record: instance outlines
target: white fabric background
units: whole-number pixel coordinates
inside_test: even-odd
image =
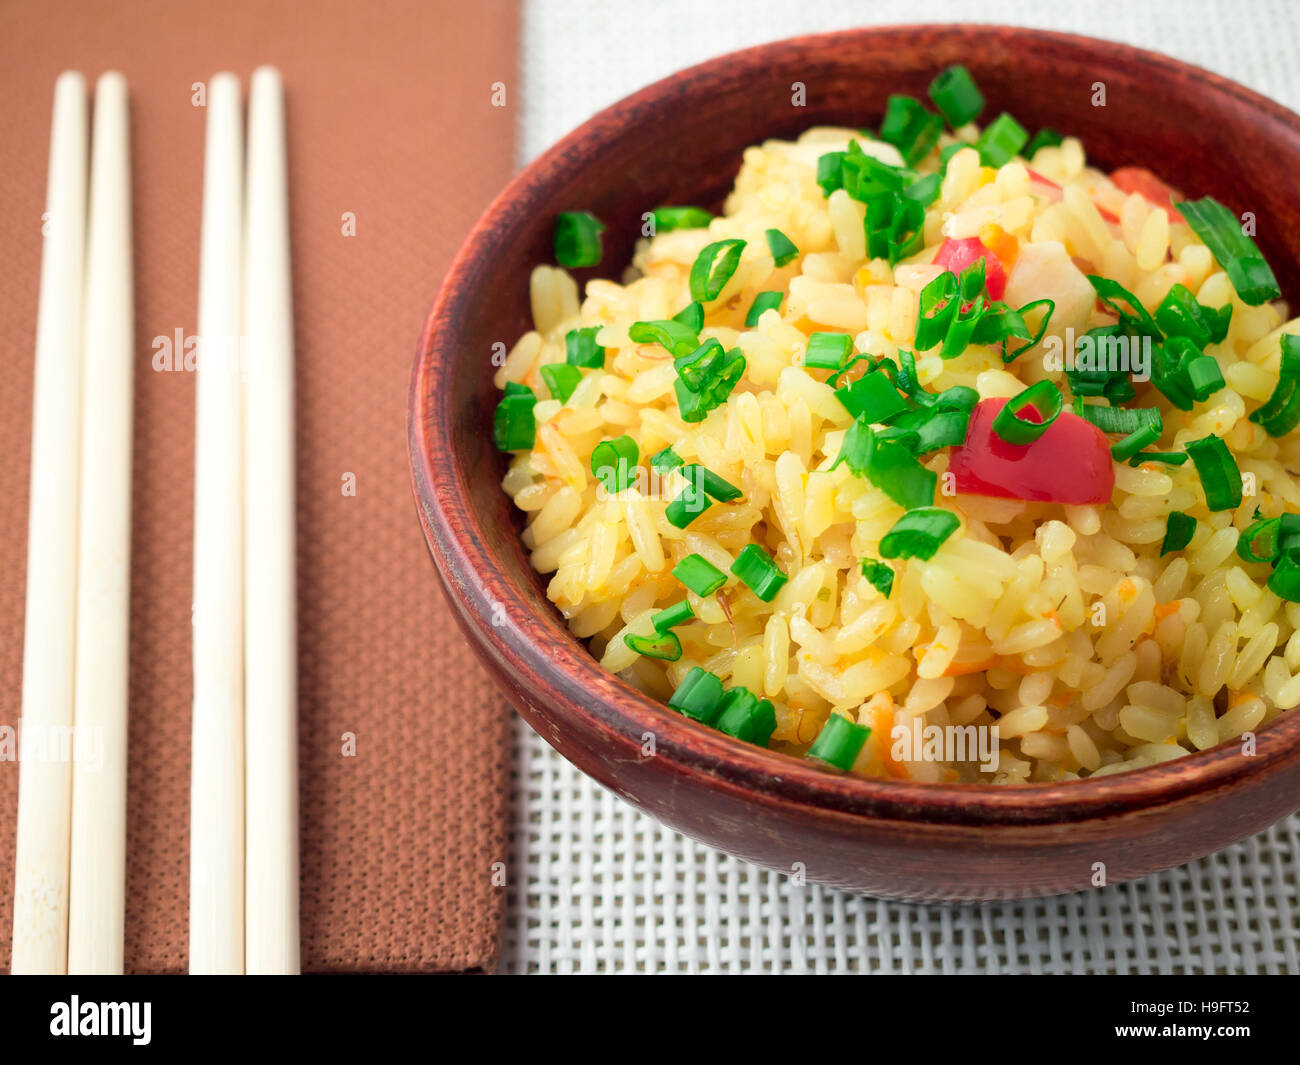
[[[508,972],[635,971],[833,971],[1005,973],[1300,972],[1300,814],[1213,857],[1135,883],[1053,899],[986,905],[913,905],[887,902],[799,884],[688,840],[644,816],[576,771],[519,720],[515,727],[513,831],[510,902],[501,969]],[[529,161],[591,114],[656,79],[720,53],[781,37],[866,24],[955,21],[1015,23],[1086,33],[1163,51],[1233,78],[1295,109],[1300,109],[1300,4],[1289,0],[1090,0],[1089,4],[993,0],[976,4],[926,0],[856,3],[840,0],[691,0],[633,3],[610,0],[524,0],[521,164]]]

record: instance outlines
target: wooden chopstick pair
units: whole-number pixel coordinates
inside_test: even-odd
[[[279,73],[260,67],[250,81],[246,191],[240,125],[240,83],[233,74],[217,74],[209,83],[200,274],[195,498],[194,679],[191,808],[190,972],[196,973],[285,973],[299,970],[295,513],[293,417],[293,355],[283,97]]]
[[[115,72],[97,81],[87,206],[87,110],[84,78],[68,71],[56,83],[38,319],[12,972],[17,973],[119,973],[123,971],[133,349],[129,131],[126,82]],[[191,972],[297,972],[299,967],[296,732],[296,598],[293,445],[293,358],[282,84],[275,69],[260,68],[251,80],[246,204],[241,144],[239,84],[232,74],[214,77],[208,135],[200,280],[200,358],[196,442],[195,622],[191,880]]]
[[[68,71],[56,83],[37,332],[26,616],[12,970],[16,973],[117,972],[122,969],[125,877],[125,808],[133,373],[133,326],[129,133],[126,80],[117,72],[104,73],[96,84],[87,204],[87,104],[84,78]]]

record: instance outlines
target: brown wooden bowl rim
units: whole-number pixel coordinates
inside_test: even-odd
[[[457,351],[456,325],[487,259],[510,245],[509,232],[526,207],[562,171],[598,155],[633,113],[680,96],[693,80],[735,65],[770,64],[864,37],[938,35],[962,39],[974,49],[989,35],[1017,35],[1027,44],[1069,49],[1099,64],[1125,64],[1196,77],[1200,91],[1226,93],[1250,109],[1300,133],[1299,115],[1235,82],[1172,57],[1112,41],[1046,30],[983,24],[941,25],[920,24],[853,29],[789,38],[733,52],[677,72],[600,111],[520,171],[485,211],[453,261],[425,320],[411,377],[408,417],[408,441],[412,483],[426,539],[445,588],[463,620],[503,665],[524,680],[537,705],[562,703],[614,746],[640,745],[645,732],[656,735],[656,758],[667,758],[682,772],[709,786],[854,817],[948,824],[1044,825],[1138,811],[1217,790],[1300,757],[1300,713],[1289,713],[1258,730],[1256,755],[1246,758],[1232,742],[1158,765],[1094,779],[1015,785],[931,783],[872,779],[826,770],[804,759],[742,743],[681,716],[607,672],[576,638],[546,647],[509,619],[535,613],[508,578],[492,564],[484,546],[491,536],[467,502],[463,474],[453,463],[434,463],[433,454],[454,455],[448,389],[439,385],[450,375]],[[493,629],[485,623],[495,602],[505,607],[506,625]],[[458,536],[443,510],[453,509],[472,533]],[[611,692],[608,702],[592,693]]]

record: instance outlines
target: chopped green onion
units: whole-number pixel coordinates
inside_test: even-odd
[[[696,665],[688,673],[668,701],[668,707],[692,719],[707,725],[713,725],[721,711],[724,692],[720,677]]]
[[[787,576],[778,569],[775,562],[767,552],[757,545],[751,543],[741,550],[731,568],[731,572],[750,588],[758,598],[765,602],[770,602],[780,589],[788,580]]]
[[[937,403],[923,410],[909,413],[898,418],[894,423],[897,428],[916,433],[916,440],[910,447],[915,455],[925,454],[941,447],[961,445],[965,441],[971,413],[970,408],[951,409],[939,407]]]
[[[780,229],[768,228],[765,233],[767,244],[772,255],[776,267],[780,268],[786,265],[800,254],[799,249]]]
[[[1184,452],[1147,452],[1143,451],[1135,454],[1128,459],[1128,464],[1132,467],[1140,466],[1143,462],[1154,462],[1174,466],[1180,466],[1186,463],[1190,457]]]
[[[733,238],[710,243],[699,253],[692,266],[689,277],[690,292],[693,300],[703,303],[716,299],[737,269],[746,241]]]
[[[1283,436],[1293,430],[1300,421],[1300,335],[1283,334],[1281,338],[1281,354],[1279,368],[1279,380],[1267,402],[1249,416],[1249,420],[1262,426],[1270,436]]]
[[[693,392],[700,392],[707,384],[713,380],[726,354],[725,350],[716,338],[708,338],[697,347],[686,353],[678,355],[674,361],[674,366],[682,383]]]
[[[959,528],[960,521],[952,512],[942,508],[930,506],[910,510],[900,518],[880,542],[879,550],[883,558],[918,558],[924,560],[931,559],[946,539]]]
[[[711,595],[725,585],[727,578],[725,574],[702,556],[694,552],[682,559],[672,570],[673,576],[692,591],[703,598]]]
[[[916,201],[926,207],[937,199],[942,187],[942,175],[936,172],[921,177],[903,190],[902,196],[907,199]]]
[[[837,389],[835,395],[848,412],[856,419],[860,417],[873,424],[883,424],[908,411],[908,406],[886,374],[878,369],[865,374],[855,382]]]
[[[676,453],[672,447],[668,446],[655,454],[650,460],[651,467],[661,473],[666,473],[678,467],[683,465],[683,459]]]
[[[610,494],[617,494],[625,490],[634,478],[633,471],[639,461],[639,447],[630,436],[625,435],[614,439],[601,441],[592,451],[590,466],[593,473]]]
[[[580,367],[566,363],[547,364],[540,368],[540,373],[552,397],[563,403],[567,401],[583,377]]]
[[[1112,279],[1096,275],[1086,275],[1101,302],[1120,318],[1120,326],[1128,326],[1127,331],[1151,336],[1155,340],[1162,340],[1162,334],[1156,322],[1138,298],[1123,286]]]
[[[602,256],[601,234],[606,228],[590,211],[560,212],[556,220],[553,242],[554,254],[557,262],[568,268],[590,267],[599,264]]]
[[[851,768],[871,733],[871,729],[851,722],[842,715],[832,713],[808,751],[808,757],[845,771]]]
[[[1155,322],[1167,337],[1180,336],[1187,337],[1200,349],[1211,343],[1220,343],[1226,336],[1232,313],[1231,302],[1216,310],[1199,303],[1190,289],[1180,283],[1174,283],[1154,313]]]
[[[676,528],[683,529],[713,505],[695,480],[689,480],[679,496],[670,502],[665,509],[665,519]]]
[[[692,301],[681,311],[674,315],[672,321],[686,326],[691,329],[693,333],[698,334],[703,329],[705,317],[703,305],[698,301]]]
[[[657,344],[676,357],[684,356],[696,351],[701,346],[698,331],[683,323],[673,320],[636,321],[629,327],[628,336],[636,344]]]
[[[1168,553],[1181,550],[1186,547],[1193,537],[1197,526],[1196,520],[1185,513],[1178,511],[1172,511],[1168,517],[1165,535],[1162,542],[1160,554],[1162,556]]]
[[[888,599],[891,593],[894,579],[894,570],[888,563],[867,559],[861,561],[861,571],[863,576],[884,598]]]
[[[1059,390],[1051,381],[1040,381],[1008,400],[993,420],[993,432],[1006,442],[1018,445],[1026,445],[1040,438],[1055,421],[1061,412],[1063,400]],[[1039,415],[1039,421],[1031,421],[1020,417],[1020,411],[1030,409]]]
[[[596,343],[595,337],[600,330],[600,325],[570,330],[566,334],[566,362],[570,365],[586,368],[604,368],[606,352],[604,347]]]
[[[1188,372],[1191,363],[1202,356],[1200,350],[1188,337],[1173,336],[1154,349],[1151,371],[1151,380],[1155,387],[1176,407],[1182,410],[1192,411],[1196,399]],[[1139,339],[1130,337],[1130,341],[1136,343]]]
[[[678,661],[682,654],[682,647],[679,639],[675,633],[670,631],[647,636],[631,633],[625,634],[624,640],[629,649],[642,656],[669,661]]]
[[[669,206],[656,208],[653,213],[655,234],[681,229],[695,229],[707,227],[714,217],[711,213],[695,206]]]
[[[880,132],[881,139],[895,146],[908,166],[914,165],[926,156],[934,147],[942,131],[943,123],[939,116],[929,112],[918,100],[909,96],[891,95],[888,99],[885,113]]]
[[[672,606],[658,612],[652,616],[651,621],[656,632],[666,632],[678,625],[683,624],[694,619],[695,614],[687,600],[682,600]]]
[[[1224,440],[1212,434],[1204,438],[1188,443],[1185,448],[1191,457],[1201,481],[1208,508],[1213,511],[1236,509],[1242,502],[1242,478],[1238,467]]]
[[[843,151],[834,151],[823,154],[818,158],[817,171],[817,181],[826,197],[834,191],[843,187],[843,162],[847,153]]]
[[[864,418],[859,417],[845,434],[841,449],[831,470],[844,461],[855,475],[864,477],[881,490],[895,502],[907,509],[927,506],[933,502],[937,481],[937,474],[919,463],[914,455],[900,442],[879,436]]]
[[[783,293],[776,291],[765,291],[759,293],[755,298],[746,316],[745,324],[748,329],[757,326],[761,315],[767,311],[779,309],[783,299]]]
[[[920,351],[928,351],[944,339],[958,306],[958,279],[949,271],[945,270],[925,285],[920,292],[918,321],[915,337],[915,348]]]
[[[1191,358],[1184,368],[1190,387],[1195,398],[1199,403],[1224,387],[1226,383],[1218,362],[1211,356],[1201,355]]]
[[[1246,562],[1257,563],[1270,563],[1277,560],[1281,552],[1280,536],[1281,532],[1281,517],[1256,521],[1239,535],[1236,551],[1238,556]]]
[[[1046,147],[1060,146],[1064,139],[1063,135],[1052,129],[1044,127],[1038,131],[1023,152],[1025,159],[1032,161],[1039,150]]]
[[[493,423],[493,436],[496,447],[501,451],[530,450],[535,444],[536,430],[535,408],[536,396],[529,387],[512,382],[507,384],[503,398],[496,408]]]
[[[692,464],[683,467],[682,472],[684,476],[698,481],[703,491],[712,498],[721,502],[732,502],[741,498],[743,494],[742,490],[705,467],[698,465]]]
[[[1267,588],[1281,599],[1292,601],[1300,601],[1300,556],[1293,550],[1282,555],[1273,573],[1267,583]]]
[[[954,129],[961,127],[974,120],[983,109],[985,101],[973,78],[964,66],[953,65],[940,72],[929,85],[929,96],[943,116]]]
[[[1158,408],[1140,408],[1133,411],[1138,417],[1138,424],[1128,435],[1111,447],[1111,454],[1115,461],[1125,461],[1144,448],[1159,441],[1163,431],[1162,417]]]
[[[764,747],[768,746],[772,734],[777,726],[774,707],[769,700],[760,698],[747,689],[739,686],[728,690],[722,700],[715,726],[720,732],[738,739]]]
[[[809,339],[803,364],[808,368],[835,369],[841,365],[852,350],[852,337],[846,334],[823,332],[813,332]]]
[[[1104,404],[1086,404],[1081,397],[1076,397],[1073,404],[1073,412],[1088,421],[1106,434],[1127,434],[1135,432],[1145,424],[1152,413],[1159,420],[1159,410],[1155,408],[1127,408]]]
[[[1243,302],[1254,307],[1282,295],[1274,275],[1253,239],[1245,234],[1240,220],[1226,207],[1207,195],[1199,201],[1178,201],[1175,206],[1222,267]]]
[[[1014,159],[1029,140],[1028,132],[1009,114],[1004,112],[984,128],[975,144],[984,165],[999,168]]]

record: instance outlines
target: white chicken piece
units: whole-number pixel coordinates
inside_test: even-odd
[[[1073,329],[1076,337],[1085,331],[1096,300],[1096,293],[1088,279],[1072,260],[1063,244],[1055,240],[1024,245],[1008,275],[1004,298],[1011,307],[1020,307],[1035,300],[1052,299],[1056,305],[1046,334],[1065,339],[1067,329]]]

